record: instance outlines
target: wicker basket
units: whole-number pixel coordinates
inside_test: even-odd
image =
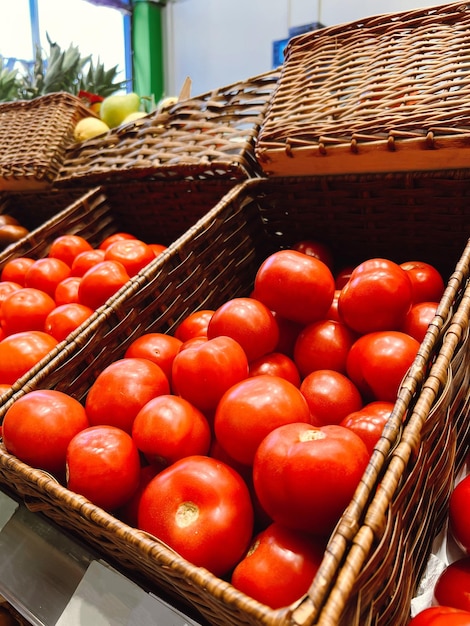
[[[460,2],[441,6],[373,17],[320,30],[293,38],[288,44],[279,83],[259,134],[256,155],[265,173],[269,175],[313,175],[453,169],[467,167],[470,160],[470,79],[467,67],[470,50],[470,4]]]
[[[26,191],[39,190],[50,188],[62,166],[67,145],[73,141],[73,131],[76,124],[82,118],[93,115],[88,108],[83,105],[80,99],[66,92],[57,92],[26,101],[17,101],[0,104],[0,190]]]
[[[165,113],[154,112],[141,119],[114,129],[104,135],[69,147],[63,166],[56,181],[56,185],[109,183],[132,179],[162,179],[166,180],[195,179],[211,180],[221,178],[239,182],[251,176],[259,176],[261,171],[254,154],[254,145],[267,106],[277,82],[279,69],[181,101]]]
[[[449,279],[438,312],[400,389],[395,407],[356,494],[332,535],[320,569],[307,595],[290,607],[274,611],[237,591],[227,582],[185,561],[158,540],[125,524],[64,487],[43,472],[29,467],[0,448],[0,481],[21,496],[32,510],[38,511],[88,542],[106,559],[149,588],[164,592],[202,615],[208,623],[219,626],[265,626],[406,624],[411,598],[433,538],[441,524],[453,478],[457,446],[467,422],[466,407],[453,380],[464,381],[468,364],[469,299],[465,290],[470,272],[470,244],[466,246],[467,220],[464,198],[469,179],[455,175],[423,178],[418,175],[370,179],[252,179],[237,186],[170,247],[164,258],[156,261],[151,273],[144,272],[78,335],[0,407],[0,419],[15,400],[34,388],[52,388],[64,391],[83,401],[98,372],[113,360],[122,357],[129,343],[147,331],[171,331],[188,313],[199,308],[214,308],[230,297],[249,293],[260,261],[271,252],[304,237],[322,237],[331,244],[342,262],[374,255],[380,251],[398,261],[417,258],[437,264]]]

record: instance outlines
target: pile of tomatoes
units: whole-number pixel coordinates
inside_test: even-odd
[[[394,405],[400,383],[412,363],[444,291],[444,281],[435,267],[416,260],[400,265],[388,259],[374,258],[334,274],[330,250],[315,242],[300,242],[296,247],[271,254],[258,268],[251,295],[227,300],[218,309],[196,311],[181,322],[173,335],[153,331],[134,339],[121,358],[106,366],[96,377],[83,404],[67,394],[50,389],[29,391],[14,403],[4,415],[3,434],[6,449],[30,465],[47,470],[73,490],[132,525],[153,534],[191,562],[229,580],[238,589],[273,608],[289,605],[307,591],[321,562],[328,538],[351,499]]]
[[[38,259],[30,257],[15,257],[6,262],[0,274],[0,390],[6,390],[50,352],[58,343],[64,340],[83,323],[133,276],[166,248],[158,244],[146,244],[129,233],[119,232],[105,238],[98,247],[94,247],[82,236],[70,234],[65,234],[53,240],[46,257]]]

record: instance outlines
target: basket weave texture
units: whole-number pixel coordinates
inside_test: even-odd
[[[57,92],[35,98],[29,101],[17,101],[0,104],[0,190],[20,191],[43,190],[51,187],[63,163],[66,147],[73,139],[73,131],[76,124],[82,118],[93,115],[88,108],[83,105],[80,99],[66,92]]]
[[[259,176],[261,171],[254,154],[254,145],[267,107],[278,79],[279,70],[275,70],[178,102],[169,111],[162,113],[156,111],[139,120],[121,126],[103,135],[69,147],[64,163],[56,182],[57,187],[62,185],[117,182],[128,179],[206,179],[223,178],[239,182],[251,176]]]
[[[468,68],[470,53],[470,4],[452,3],[436,7],[371,17],[363,20],[326,28],[291,39],[286,48],[286,55],[279,82],[258,137],[256,155],[265,173],[271,176],[360,173],[452,169],[468,166],[470,145],[470,82]]]
[[[434,538],[443,522],[455,470],[465,452],[468,426],[468,398],[460,393],[468,381],[470,298],[470,246],[467,242],[468,218],[464,198],[468,184],[467,174],[450,176],[423,177],[419,175],[340,179],[255,179],[239,184],[158,258],[149,273],[144,271],[52,359],[0,407],[0,419],[15,400],[34,388],[54,388],[83,401],[99,370],[123,355],[129,343],[146,332],[171,332],[187,314],[199,308],[215,308],[229,298],[250,293],[259,262],[271,252],[301,239],[320,236],[332,245],[340,262],[377,255],[379,251],[397,261],[420,259],[435,263],[448,279],[446,291],[415,360],[400,389],[395,407],[354,497],[332,535],[321,566],[306,596],[290,607],[274,611],[239,592],[227,582],[187,562],[150,535],[130,527],[64,487],[43,472],[25,465],[0,447],[0,481],[21,496],[32,510],[39,511],[93,545],[104,557],[130,575],[196,609],[209,624],[220,626],[264,626],[407,624],[409,604]],[[432,224],[427,231],[423,226],[425,217]]]

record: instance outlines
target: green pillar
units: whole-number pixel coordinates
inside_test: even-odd
[[[162,5],[150,0],[133,0],[132,27],[133,73],[133,90],[141,96],[148,96],[157,102],[164,96],[164,72],[162,26]],[[149,111],[151,107],[147,105]]]

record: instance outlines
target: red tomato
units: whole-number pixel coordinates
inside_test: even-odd
[[[6,449],[24,462],[33,467],[43,469],[61,478],[65,475],[66,452],[68,444],[76,434],[89,426],[87,416],[84,408],[78,401],[64,393],[54,390],[35,390],[27,393],[14,402],[5,413],[3,424],[3,436]]]
[[[276,352],[272,352],[261,357],[251,362],[249,366],[249,376],[266,375],[278,376],[287,380],[297,387],[299,387],[301,383],[300,374],[296,365],[293,360],[283,353]]]
[[[71,275],[77,277],[82,277],[90,268],[95,266],[96,264],[105,260],[105,250],[97,249],[94,249],[82,252],[76,256],[72,263],[71,268]]]
[[[273,351],[278,343],[279,331],[275,318],[269,309],[261,302],[253,298],[240,298],[229,299],[214,312],[208,325],[207,334],[209,339],[219,336],[228,336],[237,341],[244,350],[249,362]]]
[[[449,502],[449,519],[450,529],[454,538],[463,551],[470,555],[470,526],[469,522],[470,516],[470,475],[467,475],[455,486],[451,494]]]
[[[408,626],[470,626],[470,612],[464,611],[450,607],[444,607],[435,606],[424,609],[408,622]]]
[[[286,318],[301,324],[308,324],[323,318],[330,307],[333,299],[335,288],[333,275],[327,266],[320,260],[293,250],[281,250],[269,256],[260,266],[255,278],[254,297],[264,303],[269,309]]]
[[[169,248],[163,244],[151,243],[150,242],[149,246],[153,251],[155,257],[160,256],[160,254],[161,254]]]
[[[71,276],[58,283],[54,295],[54,299],[57,306],[65,304],[74,303],[79,303],[79,286],[81,281],[80,277]]]
[[[33,258],[25,257],[17,257],[6,262],[1,272],[0,277],[1,281],[11,281],[20,284],[21,286],[25,286],[25,276],[30,266],[35,262]]]
[[[0,281],[0,309],[2,305],[5,298],[13,292],[22,289],[22,286],[18,283],[11,281]]]
[[[183,342],[185,342],[193,338],[201,336],[207,336],[207,329],[211,318],[214,312],[213,310],[199,310],[188,315],[177,327],[174,333],[175,337]]]
[[[129,239],[114,242],[107,247],[105,253],[105,260],[111,260],[119,262],[124,266],[129,276],[134,276],[156,258],[152,249],[144,242],[138,239]]]
[[[405,316],[411,307],[413,294],[411,281],[407,272],[397,264],[387,259],[376,258],[367,260],[356,267],[346,285],[342,288],[338,301],[338,309],[340,317],[346,325],[359,334],[388,330],[398,330],[402,326]]]
[[[172,383],[174,392],[179,395],[204,412],[214,410],[220,399],[227,389],[248,376],[248,363],[246,355],[242,347],[233,338],[222,336],[207,340],[200,341],[198,337],[194,343],[183,343],[181,350],[174,358],[172,370]]]
[[[333,271],[334,261],[332,250],[328,245],[322,242],[314,240],[302,240],[293,245],[292,249],[303,253],[318,259],[327,265],[331,271]]]
[[[0,310],[0,322],[5,335],[31,330],[44,330],[45,321],[50,312],[55,308],[55,301],[46,293],[39,289],[25,287],[18,290],[14,291],[4,299]]]
[[[103,250],[106,250],[109,246],[117,241],[133,239],[137,238],[133,235],[126,232],[117,232],[113,234],[106,237],[101,243],[98,247]]]
[[[371,455],[376,444],[381,436],[386,423],[390,416],[394,407],[393,402],[374,401],[367,404],[358,410],[352,412],[343,419],[340,424],[356,433],[365,443]]]
[[[73,234],[65,234],[56,238],[52,243],[49,249],[48,256],[51,257],[57,258],[66,263],[70,268],[77,255],[85,251],[89,251],[93,249],[91,245],[84,237]]]
[[[155,332],[156,333],[145,333],[133,341],[127,348],[124,356],[129,357],[146,358],[152,361],[161,367],[171,384],[171,375],[173,360],[182,345],[182,341],[173,336],[167,334]]]
[[[341,290],[336,289],[334,293],[334,297],[331,305],[325,316],[326,319],[334,320],[340,322],[342,322],[339,312],[338,307],[339,297]]]
[[[289,605],[306,594],[322,561],[324,553],[324,547],[323,542],[315,541],[311,535],[297,531],[293,531],[276,523],[272,523],[255,537],[247,553],[234,569],[231,579],[231,585],[258,601],[274,609],[280,608]]]
[[[143,492],[148,483],[155,477],[157,470],[153,465],[146,465],[140,468],[139,484],[137,489],[128,501],[115,512],[116,516],[127,524],[133,527],[137,527],[138,523],[138,508],[140,503],[140,499]]]
[[[140,479],[140,460],[137,448],[130,435],[124,431],[113,426],[101,425],[86,428],[73,437],[68,446],[66,456],[67,480],[67,488],[87,498],[95,505],[109,511],[117,509],[125,504],[132,497],[139,487]]]
[[[298,388],[283,378],[267,375],[261,375],[246,379],[232,386],[222,397],[216,409],[214,426],[215,434],[221,445],[232,458],[246,465],[252,464],[256,450],[264,437],[274,429],[283,424],[294,422],[310,423],[310,412],[306,401]]]
[[[438,270],[431,264],[421,261],[409,261],[401,264],[401,266],[407,273],[411,279],[413,294],[413,303],[428,301],[440,302],[445,289],[445,285],[442,277]]]
[[[319,427],[297,422],[278,427],[267,435],[258,447],[254,461],[253,470],[254,487],[262,507],[273,520],[295,530],[301,530],[320,536],[329,536],[344,510],[350,502],[369,461],[369,454],[363,441],[354,433],[338,424]]]
[[[80,326],[91,317],[94,311],[88,307],[78,303],[68,303],[56,307],[47,315],[44,325],[45,332],[51,335],[59,342],[65,340],[71,332],[75,331]]]
[[[319,369],[326,369],[335,370],[342,373],[346,373],[346,361],[350,349],[357,338],[356,334],[344,324],[338,321],[325,319],[306,326],[299,334],[294,349],[294,359],[302,378]]]
[[[34,262],[27,271],[25,277],[25,286],[41,290],[45,292],[52,298],[54,298],[55,291],[58,284],[70,275],[70,267],[63,261],[59,259],[50,257],[45,257]]]
[[[131,279],[122,263],[110,260],[105,260],[91,267],[82,277],[79,287],[79,302],[95,310],[101,306]]]
[[[278,343],[275,349],[275,352],[280,352],[292,358],[294,353],[294,347],[298,336],[303,327],[303,325],[297,323],[287,319],[273,312],[275,318],[279,329],[279,336]]]
[[[24,331],[7,336],[0,341],[0,383],[12,385],[51,352],[57,345],[58,341],[48,334],[42,331]]]
[[[389,402],[395,402],[400,384],[415,358],[420,346],[419,342],[407,334],[397,331],[385,331],[366,334],[359,338],[350,349],[347,359],[347,375],[359,389],[365,400],[381,400]]]
[[[113,362],[101,371],[90,388],[86,398],[85,406],[91,426],[104,424],[118,427],[131,434],[133,422],[138,412],[148,401],[157,396],[170,393],[169,382],[162,369],[155,363],[147,359],[135,358],[124,358]]]
[[[470,596],[469,592],[470,586],[470,556],[465,556],[449,564],[440,575],[434,587],[434,596],[439,605],[444,606],[449,606],[470,612]]]
[[[253,509],[248,489],[244,481],[233,469],[221,462],[206,456],[190,456],[178,461],[158,474],[147,486],[141,496],[138,515],[139,528],[156,536],[193,564],[203,567],[218,576],[224,575],[234,567],[244,554],[252,538],[253,526]]]
[[[352,273],[355,268],[352,264],[344,267],[338,271],[335,277],[335,286],[336,290],[340,290],[346,285],[350,278]]]
[[[208,421],[202,413],[187,401],[177,396],[165,394],[152,399],[143,406],[137,414],[133,423],[132,436],[138,448],[145,456],[148,461],[162,468],[184,457],[194,455],[207,455],[209,451],[211,442],[211,431]]]
[[[437,302],[418,302],[420,303],[413,304],[406,316],[403,324],[401,330],[416,339],[420,343],[423,341],[430,324],[434,319],[439,303]]]
[[[359,410],[363,404],[361,394],[352,381],[340,372],[325,369],[312,372],[305,377],[300,386],[300,390],[306,399],[310,410],[312,424],[319,426],[330,424],[339,424],[348,414]]]

